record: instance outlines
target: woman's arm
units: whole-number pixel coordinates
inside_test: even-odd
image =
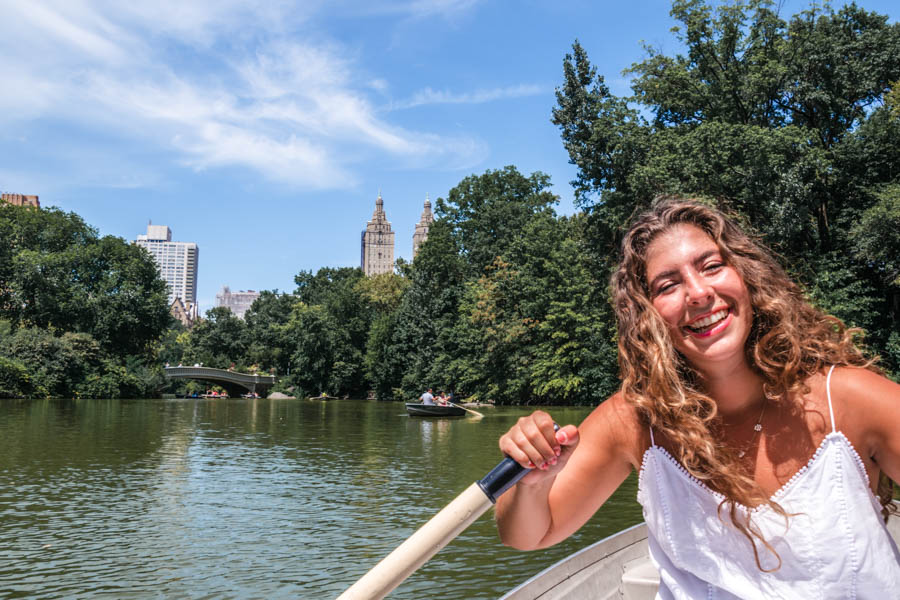
[[[596,408],[578,428],[568,425],[554,433],[552,418],[540,410],[522,419],[500,439],[501,450],[524,466],[535,466],[534,470],[498,500],[496,510],[498,530],[503,543],[524,550],[546,547],[562,541],[580,528],[639,464],[642,441],[633,409],[626,405],[621,395],[617,394]]]
[[[860,368],[844,367],[835,369],[832,379],[832,394],[836,404],[843,407],[842,415],[846,423],[855,430],[861,443],[858,449],[864,461],[871,460],[894,481],[900,481],[900,385],[874,372]],[[838,420],[838,429],[844,428]]]

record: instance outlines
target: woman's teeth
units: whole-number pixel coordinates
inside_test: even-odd
[[[713,314],[698,320],[687,326],[688,329],[699,332],[724,319],[728,314],[728,309],[724,309]]]

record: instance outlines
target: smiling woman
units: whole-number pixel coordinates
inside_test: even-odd
[[[646,264],[649,293],[653,307],[668,326],[675,347],[695,364],[709,365],[731,358],[743,360],[743,348],[751,327],[751,312],[748,291],[736,269],[725,262],[716,242],[700,228],[688,224],[675,226],[656,237],[647,249]]]
[[[662,199],[636,220],[623,241],[623,259],[611,281],[617,319],[622,385],[618,393],[595,409],[578,428],[570,424],[554,433],[552,417],[540,410],[522,419],[500,439],[501,450],[533,471],[497,502],[497,522],[503,542],[522,549],[546,547],[565,539],[583,525],[633,470],[640,472],[638,498],[644,508],[651,556],[659,571],[662,598],[877,597],[886,589],[900,589],[900,555],[885,528],[893,480],[900,477],[900,386],[880,375],[853,340],[858,332],[810,305],[769,252],[720,212],[695,201]]]

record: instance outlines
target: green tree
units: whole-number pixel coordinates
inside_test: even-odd
[[[301,271],[295,278],[298,287],[295,293],[302,306],[296,310],[292,320],[308,321],[323,338],[320,343],[328,349],[328,354],[323,356],[309,355],[319,342],[310,339],[309,332],[301,332],[293,324],[291,331],[296,344],[292,360],[293,379],[305,390],[315,393],[322,391],[309,389],[310,385],[326,386],[333,394],[350,395],[357,397],[365,394],[366,389],[364,357],[374,311],[365,294],[360,293],[358,286],[365,276],[360,268],[322,268],[314,274],[308,271]],[[321,373],[305,375],[296,370],[302,365],[318,366],[324,364],[330,364],[330,376],[324,380]]]
[[[594,404],[606,397],[617,385],[615,374],[616,349],[606,324],[610,318],[605,295],[605,281],[597,280],[590,270],[588,258],[582,250],[582,217],[560,219],[545,213],[536,213],[505,256],[496,260],[477,281],[469,283],[460,310],[466,324],[466,344],[461,353],[459,376],[477,396],[500,403],[529,404]]]
[[[455,243],[468,266],[468,274],[471,278],[480,276],[484,268],[493,263],[495,258],[503,255],[510,246],[521,234],[522,229],[535,213],[546,212],[552,214],[554,205],[558,203],[558,198],[549,191],[550,176],[537,172],[525,177],[513,166],[508,166],[503,169],[467,177],[450,190],[446,199],[438,198],[436,205],[436,217],[450,226]]]
[[[378,399],[389,399],[395,397],[395,390],[402,378],[402,367],[392,355],[392,346],[391,341],[397,320],[396,315],[404,294],[409,286],[409,278],[393,273],[384,273],[362,279],[355,286],[356,290],[374,309],[374,316],[369,329],[364,360],[365,377]]]
[[[246,324],[232,313],[227,307],[216,307],[207,311],[206,318],[197,323],[190,331],[187,345],[184,351],[184,360],[190,363],[200,363],[204,366],[224,369],[228,368],[233,364],[237,367],[247,367],[243,363],[247,348],[246,329]]]
[[[288,329],[290,335],[295,342],[293,355],[291,359],[291,380],[299,389],[301,393],[317,395],[323,391],[333,395],[344,391],[331,386],[344,382],[335,379],[341,379],[345,374],[344,370],[336,374],[335,367],[339,360],[339,324],[335,323],[322,305],[308,305],[301,303],[294,307]]]
[[[291,357],[294,351],[294,345],[287,328],[292,311],[299,301],[295,295],[281,293],[275,291],[263,291],[244,316],[247,335],[247,364],[258,364],[265,372],[273,368],[278,375],[286,374],[290,366]]]
[[[430,227],[428,240],[419,248],[409,274],[410,282],[400,301],[392,327],[390,349],[385,352],[385,362],[381,364],[382,374],[375,380],[380,382],[377,388],[393,387],[386,383],[402,372],[397,393],[408,398],[417,396],[426,388],[432,386],[451,388],[455,385],[445,370],[446,365],[438,362],[439,353],[446,357],[453,356],[459,342],[453,332],[458,316],[459,299],[462,293],[466,267],[449,224],[439,219]]]
[[[169,323],[165,284],[160,278],[154,260],[142,249],[111,236],[101,238],[76,215],[53,209],[38,209],[8,206],[4,202],[0,207],[0,228],[4,233],[6,252],[0,253],[0,272],[5,276],[0,307],[3,318],[28,327],[51,328],[57,332],[77,332],[89,334],[99,342],[103,351],[111,355],[148,354]]]
[[[0,356],[0,398],[20,398],[43,394],[38,391],[27,368],[21,362]]]
[[[2,345],[2,353],[6,358],[25,366],[31,379],[34,391],[50,397],[71,397],[80,384],[101,368],[103,357],[99,344],[88,334],[67,332],[61,335],[55,335],[53,331],[32,327],[10,328],[7,323],[0,334]]]

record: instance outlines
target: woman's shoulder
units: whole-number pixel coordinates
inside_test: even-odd
[[[649,430],[642,421],[635,407],[626,400],[624,393],[620,390],[596,407],[581,424],[580,432],[584,439],[594,440],[598,443],[614,444],[617,451],[622,452],[633,465],[640,465],[643,453],[649,445]]]
[[[829,367],[809,378],[807,382],[813,390],[819,389],[825,401],[829,395],[836,412],[841,404],[847,409],[854,411],[863,408],[875,408],[887,404],[896,408],[900,386],[883,375],[868,368],[852,366],[835,366]]]
[[[840,411],[845,418],[863,423],[882,424],[884,419],[895,422],[900,416],[900,385],[881,374],[866,368],[847,366],[839,366],[834,368],[827,386],[835,411]]]
[[[893,479],[900,477],[900,385],[886,377],[869,369],[854,367],[836,367],[832,373],[829,387],[836,427],[850,439],[870,473],[870,477],[880,469],[884,471]]]

